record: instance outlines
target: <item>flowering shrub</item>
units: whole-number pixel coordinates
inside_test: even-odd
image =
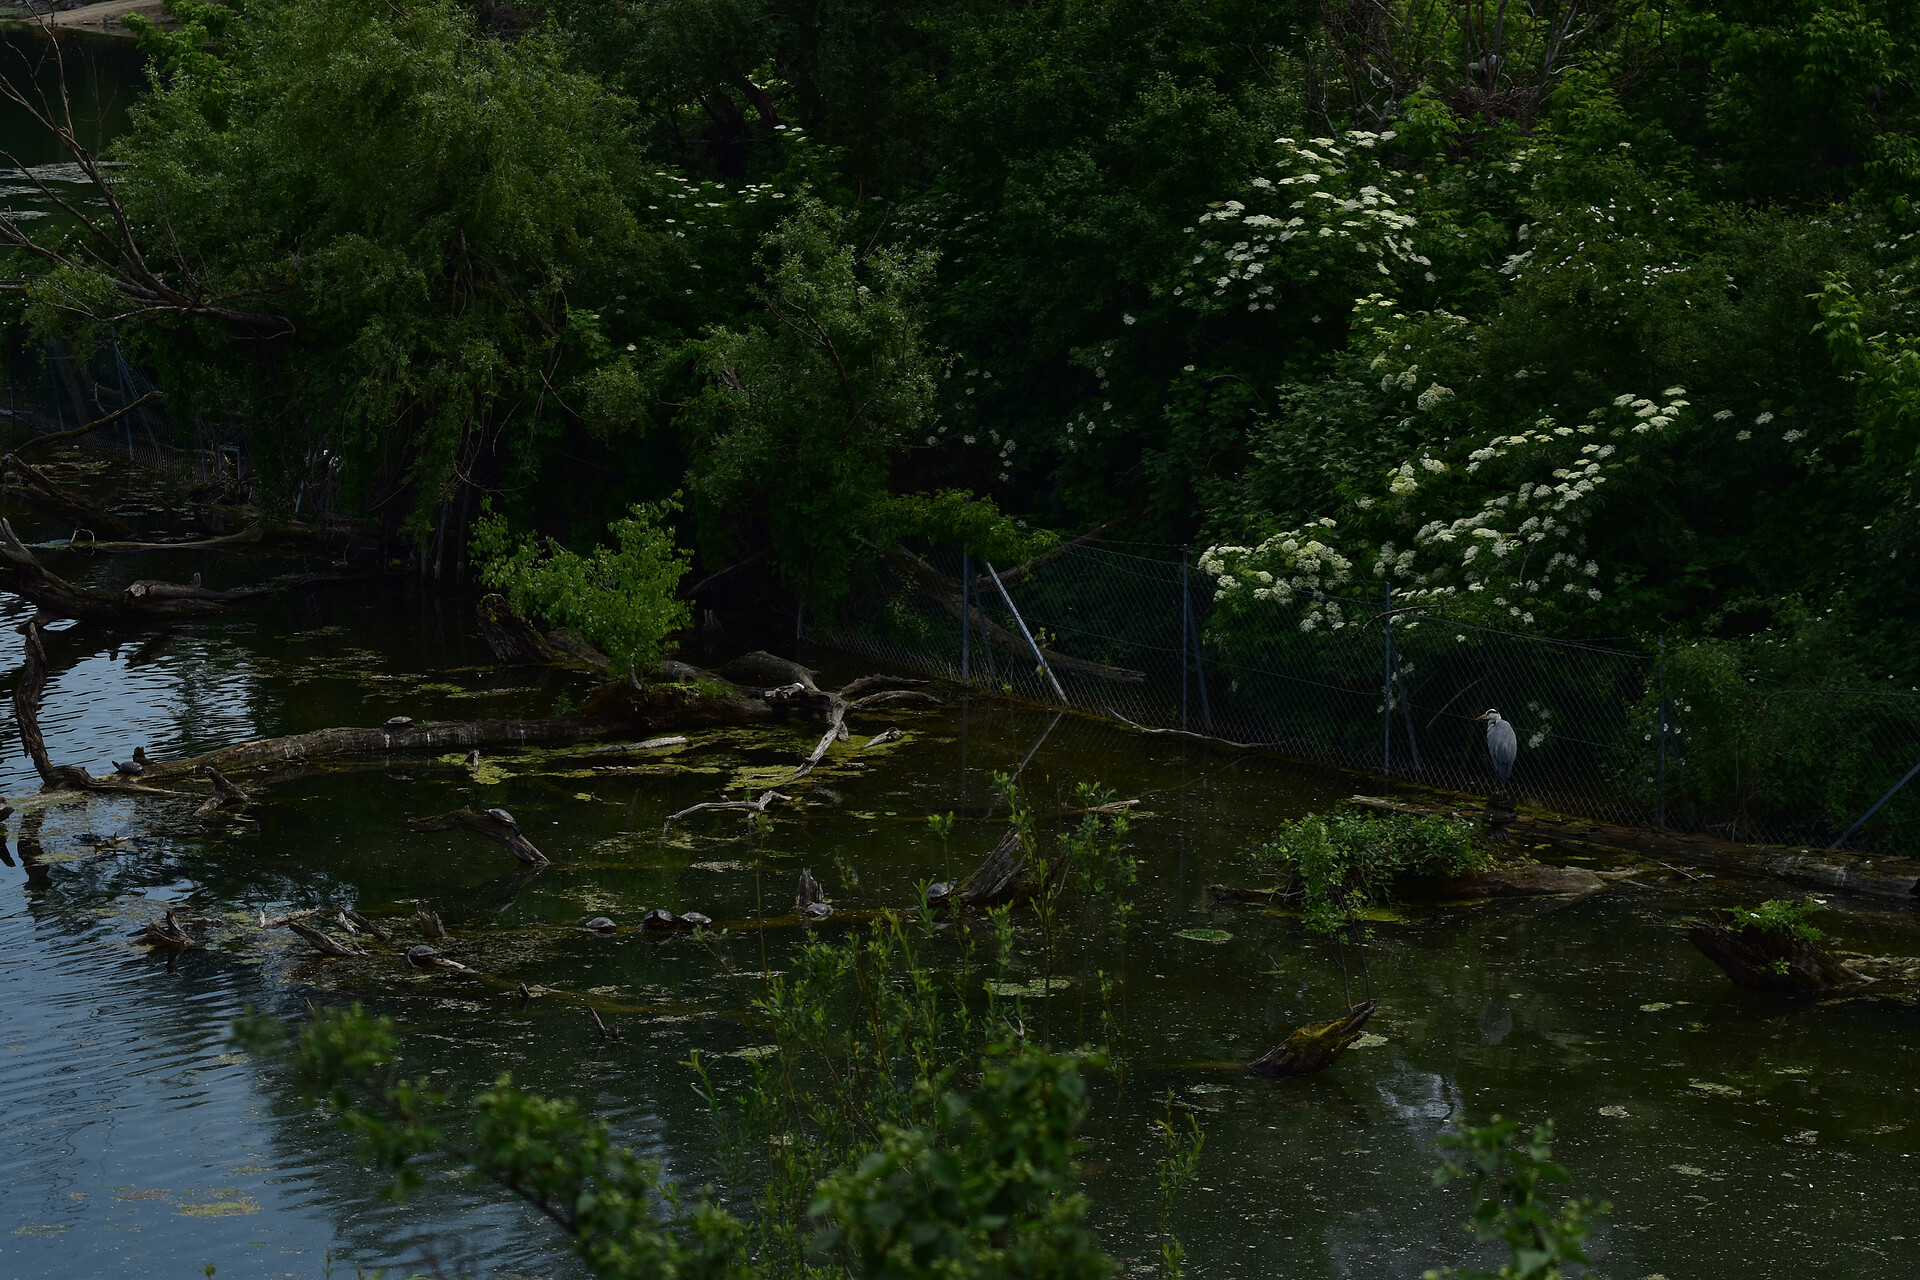
[[[1281,154],[1275,177],[1253,177],[1247,201],[1229,200],[1215,204],[1186,231],[1197,238],[1194,253],[1172,295],[1204,308],[1243,304],[1246,311],[1275,310],[1277,291],[1290,282],[1305,284],[1323,275],[1392,276],[1399,269],[1433,265],[1414,245],[1415,217],[1401,208],[1395,193],[1408,198],[1417,195],[1406,174],[1386,168],[1375,153],[1396,135],[1355,130],[1303,143],[1280,137]]]
[[[1584,555],[1582,528],[1597,510],[1606,485],[1643,460],[1645,447],[1673,430],[1688,408],[1682,387],[1665,388],[1659,399],[1622,394],[1572,427],[1545,416],[1518,430],[1496,433],[1473,448],[1467,440],[1425,448],[1379,477],[1378,490],[1353,495],[1339,519],[1331,516],[1273,534],[1254,546],[1220,545],[1208,548],[1198,563],[1214,579],[1215,599],[1233,617],[1251,607],[1296,606],[1299,630],[1350,625],[1338,597],[1375,593],[1366,576],[1393,587],[1399,602],[1449,607],[1448,612],[1513,625],[1534,626],[1552,603],[1602,600],[1601,565]],[[1406,375],[1389,371],[1388,382]]]

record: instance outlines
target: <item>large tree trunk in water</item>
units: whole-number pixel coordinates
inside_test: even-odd
[[[1753,926],[1733,927],[1723,921],[1697,920],[1690,924],[1686,935],[1702,953],[1719,965],[1733,982],[1748,989],[1773,994],[1797,994],[1857,985],[1866,979],[1807,941],[1782,938]]]
[[[476,606],[477,620],[483,636],[498,663],[504,666],[551,666],[559,660],[559,656],[547,640],[513,609],[504,596],[489,593]]]

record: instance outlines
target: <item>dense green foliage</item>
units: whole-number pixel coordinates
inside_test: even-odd
[[[1386,585],[1408,606],[1447,619],[1697,651],[1676,692],[1725,733],[1687,733],[1671,808],[1734,825],[1798,813],[1823,830],[1859,810],[1859,765],[1886,744],[1766,699],[1773,687],[1879,697],[1920,687],[1920,582],[1907,566],[1920,535],[1920,330],[1911,299],[1920,234],[1920,12],[1889,0],[1587,0],[1487,15],[1480,4],[1044,3],[1006,8],[949,0],[793,9],[759,0],[541,0],[471,9],[453,0],[175,0],[181,32],[148,31],[155,71],[110,178],[149,279],[114,235],[50,223],[14,318],[85,347],[113,335],[165,385],[173,414],[244,426],[266,500],[323,492],[408,539],[423,569],[460,568],[482,496],[513,522],[582,551],[635,503],[687,495],[676,536],[709,579],[831,606],[901,540],[964,541],[1008,560],[1105,521],[1112,536],[1198,549],[1218,600],[1206,636],[1217,655],[1275,632],[1344,630]]]
[[[473,544],[482,585],[504,591],[517,613],[541,619],[551,626],[570,628],[607,654],[620,670],[649,664],[660,658],[666,637],[686,624],[690,609],[675,593],[688,564],[673,548],[670,531],[661,527],[662,518],[673,509],[672,504],[636,505],[626,517],[608,526],[616,544],[582,555],[549,540],[543,545],[534,537],[515,541],[504,520],[487,512],[475,526]]]
[[[1465,819],[1341,809],[1288,821],[1247,853],[1255,869],[1280,876],[1282,890],[1298,893],[1310,931],[1332,933],[1368,907],[1386,901],[1396,876],[1463,876],[1490,866],[1491,858],[1476,844],[1473,824]]]
[[[1485,621],[1586,633],[1685,629],[1751,646],[1833,611],[1845,621],[1856,678],[1920,683],[1913,656],[1917,341],[1911,310],[1920,18],[1887,0],[1721,4],[1628,0],[1547,7],[1483,26],[1475,8],[1403,0],[1357,13],[1300,5],[1045,4],[1004,10],[947,0],[792,11],[756,1],[537,5],[484,23],[446,0],[255,0],[232,11],[180,0],[187,31],[149,34],[160,60],[115,181],[138,238],[191,268],[201,309],[130,305],[115,273],[79,251],[32,288],[34,322],[85,339],[113,328],[154,366],[182,406],[251,422],[260,472],[287,494],[328,465],[364,509],[398,512],[432,564],[460,550],[444,529],[472,515],[472,490],[512,490],[508,513],[578,544],[634,502],[685,489],[711,569],[770,546],[781,579],[825,602],[898,536],[956,531],[891,498],[957,488],[1060,530],[1130,512],[1136,537],[1219,543],[1209,561],[1224,597],[1257,619],[1340,625],[1317,606],[1376,577]]]

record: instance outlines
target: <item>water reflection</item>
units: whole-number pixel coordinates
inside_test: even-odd
[[[722,1055],[752,1040],[737,1010],[751,986],[684,942],[593,936],[577,926],[596,913],[630,924],[652,905],[742,919],[789,898],[800,866],[812,867],[844,907],[909,902],[919,879],[965,872],[1000,834],[988,774],[1018,770],[1037,810],[1070,807],[1075,784],[1097,780],[1139,800],[1142,920],[1122,962],[1131,986],[1133,1074],[1102,1083],[1090,1157],[1097,1222],[1114,1252],[1150,1259],[1155,1142],[1147,1127],[1172,1097],[1210,1132],[1201,1185],[1179,1212],[1196,1276],[1410,1276],[1463,1257],[1462,1195],[1430,1186],[1438,1138],[1452,1114],[1556,1117],[1578,1186],[1617,1205],[1598,1241],[1611,1274],[1896,1274],[1920,1260],[1904,1207],[1916,1182],[1914,1014],[1875,1003],[1774,1007],[1731,990],[1679,937],[1674,923],[1714,894],[1753,899],[1767,887],[1721,881],[1578,900],[1417,910],[1378,926],[1366,954],[1379,1040],[1308,1082],[1255,1081],[1231,1069],[1343,1001],[1339,958],[1283,911],[1214,903],[1204,886],[1245,877],[1233,854],[1282,817],[1334,802],[1352,788],[1345,779],[975,698],[961,710],[917,721],[884,766],[831,780],[840,802],[792,810],[755,835],[723,813],[659,835],[664,814],[715,794],[739,766],[796,758],[812,744],[803,725],[786,741],[704,740],[674,776],[603,775],[503,760],[501,776],[418,758],[308,773],[266,789],[243,821],[207,829],[183,802],[75,796],[13,817],[14,863],[0,875],[0,1046],[11,1082],[0,1147],[0,1273],[28,1276],[145,1271],[315,1275],[325,1251],[371,1267],[439,1255],[446,1267],[578,1274],[544,1224],[444,1175],[406,1206],[385,1204],[341,1137],[224,1040],[227,1023],[248,1002],[294,1017],[306,1004],[360,999],[404,1022],[410,1064],[464,1095],[507,1069],[529,1087],[574,1095],[689,1181],[715,1177],[712,1130],[679,1064],[695,1046]],[[498,678],[469,632],[470,602],[397,589],[292,598],[277,607],[148,637],[59,632],[43,717],[53,758],[100,768],[138,742],[160,757],[260,735],[387,717],[542,713],[565,686]],[[420,902],[445,918],[444,951],[499,981],[412,972],[395,959],[335,962],[246,922],[293,905],[351,906],[382,919],[404,941]],[[408,833],[403,818],[468,804],[508,806],[555,865],[529,877],[482,840]],[[169,962],[129,947],[126,937],[170,904],[213,918],[209,946]],[[1912,917],[1859,907],[1835,924],[1844,942],[1879,952],[1920,953]],[[726,962],[745,975],[785,967],[798,936],[764,931],[730,940]],[[521,997],[520,983],[602,1000],[626,1039],[600,1043],[577,1000]],[[31,770],[16,752],[0,763],[7,796],[32,794]],[[1081,992],[1055,999],[1054,1027],[1079,1026]],[[76,574],[162,576],[149,566],[81,564]],[[1217,946],[1174,936],[1199,925],[1234,935]],[[947,842],[926,831],[925,815],[954,812]]]

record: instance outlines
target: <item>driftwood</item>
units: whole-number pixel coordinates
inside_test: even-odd
[[[1642,829],[1557,816],[1524,812],[1504,825],[1514,837],[1589,852],[1631,853],[1672,863],[1726,867],[1773,877],[1804,887],[1854,892],[1911,903],[1920,898],[1920,861],[1898,858],[1868,857],[1795,847],[1738,844],[1706,836]],[[1436,804],[1413,804],[1366,796],[1352,796],[1351,802],[1380,810],[1474,818],[1481,816],[1472,809]]]
[[[1108,714],[1113,718],[1127,725],[1134,731],[1144,735],[1178,737],[1250,751],[1271,749],[1280,745],[1275,743],[1248,743],[1229,740],[1193,731],[1165,728],[1154,728],[1142,725],[1119,713],[1116,709],[1109,707]]]
[[[1248,1070],[1255,1074],[1274,1077],[1303,1076],[1316,1073],[1330,1066],[1358,1039],[1377,1006],[1377,1002],[1371,999],[1350,1009],[1343,1017],[1306,1025],[1298,1029],[1282,1044],[1248,1065]]]
[[[324,955],[339,958],[363,958],[365,953],[345,945],[309,926],[297,920],[289,920],[287,924],[288,928],[310,944],[314,949]]]
[[[1207,885],[1208,893],[1217,901],[1222,902],[1270,904],[1277,902],[1294,900],[1302,896],[1302,890],[1286,891],[1277,886],[1266,890],[1241,888],[1219,884]]]
[[[1027,882],[1027,848],[1017,828],[1009,827],[983,864],[943,898],[950,904],[968,908],[980,908],[1006,904],[1033,893]]]
[[[82,496],[60,485],[20,457],[17,451],[0,459],[0,475],[6,476],[6,483],[0,485],[0,494],[23,502],[63,522],[77,524],[115,538],[130,538],[135,531],[127,521],[99,507]]]
[[[32,618],[21,628],[26,647],[22,673],[13,693],[13,709],[22,744],[47,788],[63,786],[90,789],[104,780],[96,780],[84,767],[51,765],[38,721],[38,708],[48,677],[42,630],[38,618]]]
[[[417,909],[416,919],[424,936],[437,940],[446,937],[444,925],[438,913],[422,905]]]
[[[409,829],[422,832],[437,832],[453,830],[469,831],[499,843],[523,863],[535,866],[546,866],[550,861],[522,833],[517,823],[497,815],[503,811],[476,813],[469,809],[460,809],[432,817],[407,819],[406,825]]]
[[[350,929],[356,926],[361,930],[368,933],[382,943],[391,943],[392,935],[376,922],[356,910],[346,909],[341,912],[342,923]]]
[[[175,950],[183,950],[199,946],[199,942],[186,933],[176,918],[174,911],[169,908],[161,921],[150,921],[142,931],[131,936],[136,944]]]
[[[833,913],[833,908],[827,899],[822,887],[808,869],[803,869],[798,880],[795,904],[797,917],[804,921],[824,919]]]
[[[239,545],[261,544],[265,536],[262,526],[255,523],[234,534],[194,540],[151,542],[147,541],[87,539],[83,541],[75,537],[60,541],[26,544],[32,550],[101,552],[142,551],[217,550]],[[75,532],[92,532],[86,529]]]
[[[896,547],[885,553],[888,563],[923,590],[957,622],[964,622],[971,613],[971,624],[995,642],[1018,654],[1030,654],[1026,641],[994,623],[975,605],[970,610],[963,606],[961,584],[902,548]],[[1040,652],[1049,667],[1056,672],[1112,682],[1139,683],[1145,680],[1144,672],[1104,665],[1042,648]]]
[[[1781,937],[1751,925],[1735,926],[1729,916],[1694,921],[1688,926],[1687,936],[1701,952],[1720,966],[1734,983],[1747,989],[1774,994],[1798,994],[1859,985],[1868,980],[1808,941]]]
[[[663,824],[662,835],[666,834],[673,823],[696,812],[717,810],[744,811],[754,814],[764,813],[769,804],[775,801],[791,802],[792,797],[769,789],[753,801],[720,801],[699,803],[669,815]]]
[[[217,768],[206,766],[202,770],[213,786],[213,793],[195,812],[196,819],[210,818],[224,808],[244,806],[250,802],[252,797],[225,777]]]

